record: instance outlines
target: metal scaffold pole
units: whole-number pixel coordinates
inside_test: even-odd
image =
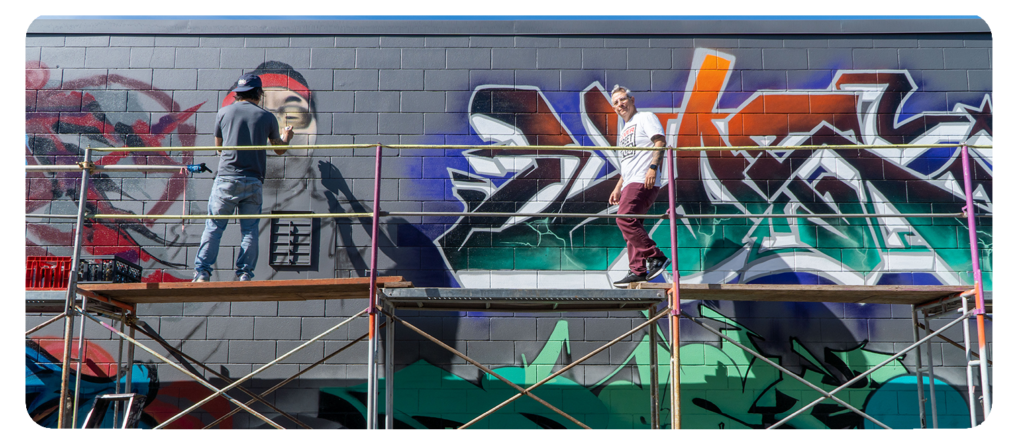
[[[70,372],[70,366],[74,326],[75,306],[79,263],[81,250],[82,232],[85,217],[90,174],[91,156],[92,150],[87,147],[84,153],[83,161],[79,164],[82,171],[77,217],[76,219],[72,258],[65,304],[64,318],[65,322],[61,387],[58,414],[58,429],[73,428],[73,417],[68,416],[67,411],[75,406],[75,402],[68,401],[69,391],[68,387]]]
[[[669,177],[669,189],[668,187],[671,252],[672,265],[673,295],[669,298],[671,310],[670,321],[672,344],[671,379],[671,387],[672,429],[681,429],[680,406],[680,378],[679,337],[679,312],[680,308],[679,295],[678,252],[676,206],[675,189],[676,184],[675,173],[675,153],[673,149],[668,150],[667,170]]]
[[[367,310],[369,323],[369,334],[366,410],[366,429],[377,429],[377,390],[378,386],[377,379],[377,361],[378,335],[376,322],[377,312],[377,293],[376,289],[377,269],[377,260],[380,208],[380,192],[382,157],[382,145],[378,144],[376,150],[374,197],[370,262],[370,284],[369,305]],[[393,330],[388,328],[388,334]]]
[[[660,429],[660,409],[658,368],[659,364],[658,359],[658,345],[657,341],[658,331],[658,323],[655,321],[650,324],[648,332],[649,342],[649,377],[651,408],[651,422],[650,424],[652,429]],[[648,317],[654,317],[657,313],[657,307],[653,305],[648,308]]]
[[[964,192],[966,199],[966,209],[968,220],[970,238],[975,298],[975,311],[977,327],[980,363],[979,367],[981,378],[983,409],[983,421],[991,410],[990,401],[989,379],[988,375],[986,337],[984,318],[986,312],[977,236],[977,226],[975,214],[969,147],[965,144],[961,144],[961,151],[964,179]]]
[[[71,427],[78,426],[77,418],[79,407],[81,384],[82,368],[85,355],[85,348],[86,344],[85,337],[85,315],[84,311],[88,308],[88,298],[83,296],[82,303],[82,308],[83,312],[80,318],[80,324],[78,330],[78,351],[76,363],[75,387],[72,402]]]

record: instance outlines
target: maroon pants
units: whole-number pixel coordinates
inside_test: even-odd
[[[637,275],[643,275],[647,273],[645,262],[646,258],[659,257],[664,257],[663,253],[649,236],[643,225],[643,219],[631,218],[616,218],[616,222],[627,244],[627,253],[631,272]],[[655,201],[659,188],[645,189],[643,183],[629,183],[622,188],[617,214],[646,214]]]

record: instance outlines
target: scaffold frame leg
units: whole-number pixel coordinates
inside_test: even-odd
[[[385,429],[390,430],[394,429],[394,362],[394,355],[395,335],[396,331],[394,318],[390,315],[386,315],[385,319],[386,323],[384,327],[385,331],[385,425]]]
[[[78,353],[76,361],[75,385],[72,409],[71,427],[75,427],[78,425],[77,420],[77,415],[79,410],[82,368],[84,361],[86,340],[84,335],[85,323],[85,317],[83,311],[80,321],[78,332]],[[88,310],[88,298],[83,296],[81,310]]]
[[[378,334],[378,327],[376,322],[378,306],[376,279],[377,279],[377,264],[380,206],[380,194],[382,159],[382,144],[378,143],[376,147],[375,160],[374,195],[372,218],[371,246],[370,259],[370,271],[369,304],[367,310],[369,321],[368,328],[369,338],[368,342],[366,416],[366,429],[370,430],[378,428],[378,368],[377,361],[379,345]]]
[[[133,371],[135,363],[135,345],[130,343],[127,346],[127,360],[125,374],[125,392],[130,393],[134,391],[133,386]],[[136,335],[134,328],[130,328],[128,335],[134,339]],[[130,322],[137,317],[133,314],[126,317]],[[118,338],[122,341],[126,340],[123,338]]]
[[[672,342],[672,349],[670,365],[671,391],[671,395],[672,429],[681,429],[680,386],[681,377],[679,334],[680,323],[679,319],[679,315],[671,314],[669,318]]]
[[[975,397],[974,373],[971,364],[972,359],[965,349],[966,365],[965,364],[966,375],[966,379],[968,390],[968,400],[971,423],[972,428],[977,426],[977,412],[974,395]],[[963,320],[964,346],[969,348],[971,345],[971,341],[969,320]],[[967,297],[961,297],[961,311],[965,316],[969,311]]]
[[[990,402],[990,393],[987,363],[987,343],[984,322],[985,306],[982,271],[978,246],[977,227],[974,198],[974,188],[972,180],[969,146],[965,143],[961,143],[960,150],[963,173],[964,185],[963,191],[966,201],[965,209],[968,220],[968,229],[972,263],[975,300],[975,309],[973,313],[976,315],[978,344],[981,361],[979,366],[982,390],[983,410],[983,420],[986,420],[991,409]]]
[[[930,406],[932,417],[932,425],[933,429],[938,429],[938,419],[936,398],[935,389],[935,382],[934,363],[932,345],[932,337],[926,343],[926,355],[928,362],[929,390]],[[924,320],[925,332],[927,334],[931,333],[930,319],[927,316]]]
[[[650,353],[649,356],[649,380],[651,404],[651,429],[660,429],[660,410],[659,387],[659,380],[658,373],[659,363],[657,339],[658,339],[658,323],[655,321],[650,324],[648,328],[649,348]],[[653,305],[648,308],[648,316],[654,316],[657,311],[657,307]]]
[[[74,402],[69,402],[68,386],[71,351],[71,341],[74,328],[74,318],[77,293],[77,276],[81,253],[82,232],[88,197],[90,170],[87,166],[82,168],[80,191],[78,201],[71,266],[66,295],[64,312],[65,322],[61,385],[58,413],[58,429],[73,428],[73,415],[71,421],[66,413],[69,408],[77,405],[77,397]],[[84,163],[91,163],[92,148],[86,147],[83,159]]]
[[[988,360],[986,334],[984,323],[984,311],[976,315],[978,331],[978,342],[980,359],[979,364],[979,370],[982,388],[983,411],[983,422],[991,411],[991,384],[989,378],[989,368],[987,364]]]
[[[123,361],[124,339],[118,337],[118,352],[115,377],[115,394],[121,394],[121,385],[120,381],[122,374],[121,365]],[[113,426],[119,426],[118,422],[120,417],[119,413],[120,413],[121,402],[115,399],[114,403]],[[119,330],[123,333],[124,331],[126,316],[126,312],[121,310],[119,322],[120,326]],[[130,383],[125,385],[130,387]]]
[[[378,396],[377,377],[378,335],[378,329],[376,323],[376,313],[369,311],[369,328],[367,362],[367,386],[366,409],[366,429],[371,430],[377,428],[377,410]]]
[[[927,421],[925,409],[925,399],[923,393],[922,353],[919,346],[915,351],[916,357],[915,362],[916,366],[915,370],[917,398],[919,413],[919,427],[924,430],[927,426]],[[920,340],[920,326],[918,318],[917,310],[912,310],[912,331],[914,344]]]

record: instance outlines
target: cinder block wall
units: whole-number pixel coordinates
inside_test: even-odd
[[[96,154],[103,163],[218,165],[212,152],[162,152],[160,146],[213,146],[213,121],[238,76],[249,71],[262,75],[269,91],[264,104],[299,133],[291,145],[340,145],[269,156],[264,212],[372,212],[375,150],[352,145],[614,145],[617,120],[606,99],[614,85],[630,87],[641,110],[657,113],[672,145],[951,144],[950,148],[770,153],[766,151],[679,153],[679,212],[691,214],[794,214],[957,213],[965,205],[958,144],[991,145],[992,36],[981,19],[653,21],[606,22],[561,20],[403,21],[396,34],[379,34],[395,23],[353,20],[131,20],[37,19],[26,38],[26,158],[29,163],[74,163],[88,146],[152,146],[153,153]],[[392,212],[448,212],[452,215],[384,217],[378,261],[383,275],[400,275],[420,286],[605,288],[625,274],[624,243],[614,223],[600,219],[470,218],[463,212],[604,213],[618,163],[611,151],[449,149],[383,148],[381,210]],[[688,220],[680,228],[678,267],[684,282],[839,284],[973,284],[966,223],[957,219],[748,220]],[[850,378],[911,343],[910,306],[822,303],[691,302],[683,309],[731,325],[734,337],[822,385]],[[164,339],[222,374],[238,378],[366,307],[365,301],[334,301],[159,304],[140,307],[139,317]],[[471,357],[530,383],[644,321],[639,313],[532,314],[400,313]],[[816,396],[755,363],[728,343],[684,321],[684,425],[711,429],[768,426]],[[507,396],[506,386],[412,332],[398,328],[398,423],[419,429],[465,422]],[[588,425],[618,428],[649,428],[646,332],[640,332],[547,386],[545,396]],[[368,275],[371,226],[368,219],[261,221],[258,279],[357,277]],[[147,282],[188,280],[203,226],[200,222],[91,222],[83,238],[86,255],[118,255],[142,265]],[[272,395],[272,403],[316,427],[360,427],[364,422],[366,344],[361,342]],[[114,173],[95,176],[88,204],[93,212],[147,214],[204,213],[213,175]],[[917,426],[916,404],[891,403],[912,393],[916,356],[911,352],[896,366],[886,367],[847,396],[854,405],[899,427]],[[135,383],[151,397],[143,424],[151,427],[207,394],[177,369],[151,362],[136,372]],[[952,426],[967,426],[964,353],[944,344],[933,351],[943,410]],[[77,174],[28,175],[25,206],[29,213],[74,214],[77,206]],[[263,391],[365,333],[366,320],[358,320],[245,384]],[[26,256],[71,255],[73,220],[29,219],[26,225]],[[480,423],[494,428],[576,426],[543,408],[524,401]],[[974,149],[972,159],[978,213],[992,214],[991,149]],[[59,370],[59,328],[54,324],[27,342],[29,361]],[[100,366],[115,360],[119,343],[104,329],[87,326],[91,358]],[[232,280],[240,233],[232,223],[225,234],[213,279]],[[831,409],[795,418],[793,427],[859,427],[865,424]],[[980,219],[984,285],[991,287],[991,219]],[[181,427],[211,422],[231,409],[223,402],[184,417]],[[27,411],[46,427],[55,425],[55,416],[39,416],[53,404],[38,396]],[[648,222],[654,237],[667,252],[670,236],[664,222]],[[262,422],[242,412],[221,427],[258,427]],[[27,379],[33,390],[53,388],[53,378],[39,373]],[[301,242],[295,263],[287,256],[289,238]],[[659,383],[665,396],[668,366],[664,355]],[[95,393],[111,381],[97,369]],[[668,209],[665,187],[653,210]],[[49,317],[28,315],[27,329]],[[138,360],[156,361],[137,349]],[[289,229],[310,234],[288,238]]]

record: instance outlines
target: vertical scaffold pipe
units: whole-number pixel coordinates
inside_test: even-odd
[[[118,338],[118,353],[116,365],[115,386],[114,394],[120,394],[121,392],[120,386],[123,375],[122,367],[124,343],[124,338]],[[117,427],[121,408],[121,401],[114,401],[113,427]],[[124,333],[125,313],[122,309],[120,316],[120,331]]]
[[[75,229],[72,258],[65,307],[65,323],[61,387],[58,414],[58,429],[73,428],[71,418],[66,413],[71,402],[68,401],[68,387],[71,352],[71,342],[74,329],[74,317],[76,312],[74,306],[77,293],[77,277],[81,250],[82,230],[84,221],[89,184],[90,170],[86,165],[82,170],[79,202]],[[87,165],[91,164],[91,149],[87,147],[84,152],[83,163]]]
[[[670,147],[668,151],[667,170],[669,177],[669,187],[668,191],[672,269],[673,295],[669,299],[672,310],[670,317],[670,323],[672,338],[672,368],[671,372],[672,422],[672,429],[681,429],[680,412],[680,373],[679,342],[679,329],[680,315],[678,257],[676,204],[675,151]]]
[[[972,428],[976,426],[978,417],[976,406],[974,376],[971,361],[972,361],[970,352],[971,340],[969,320],[964,319],[963,324],[965,358],[967,387],[970,419]],[[969,307],[967,296],[961,297],[961,310],[963,315],[967,315],[972,311]],[[984,367],[979,364],[979,368]]]
[[[916,359],[916,369],[915,369],[919,415],[919,425],[920,429],[928,428],[926,423],[927,417],[925,410],[925,400],[923,392],[922,357],[920,346],[915,349]],[[916,344],[920,339],[920,333],[918,325],[918,308],[915,306],[912,311],[913,340]],[[922,315],[927,316],[927,313],[922,309]]]
[[[983,421],[990,412],[990,397],[988,377],[986,339],[984,316],[986,312],[985,307],[984,296],[977,237],[977,225],[975,215],[969,148],[966,144],[961,144],[961,153],[963,168],[967,216],[968,216],[969,236],[972,258],[975,298],[975,305],[978,337],[982,394],[983,398]]]
[[[78,342],[78,353],[76,363],[75,387],[73,397],[73,401],[71,419],[71,426],[78,426],[77,420],[77,416],[79,409],[79,405],[81,384],[82,368],[84,360],[86,342],[84,338],[85,315],[88,305],[88,297],[83,297],[82,304],[82,311],[80,320]]]
[[[372,231],[370,261],[370,288],[368,314],[369,327],[368,334],[368,375],[366,405],[366,429],[377,429],[377,363],[377,354],[378,338],[376,320],[377,291],[376,286],[379,219],[380,203],[381,170],[382,162],[382,145],[378,143],[376,147],[375,179],[374,190],[374,201],[372,221]]]

